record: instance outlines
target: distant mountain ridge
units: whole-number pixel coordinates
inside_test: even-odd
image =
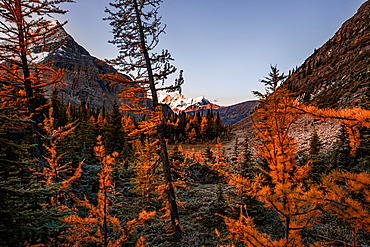
[[[186,113],[190,114],[194,114],[198,112],[202,114],[206,114],[208,110],[212,110],[214,112],[218,113],[223,122],[226,126],[230,126],[235,124],[249,116],[253,111],[258,104],[258,101],[254,100],[250,100],[250,101],[241,102],[234,105],[228,106],[224,106],[217,109],[201,109],[194,111],[189,111]]]
[[[222,106],[212,103],[207,99],[203,96],[194,99],[192,98],[186,98],[185,96],[178,93],[172,93],[170,94],[163,94],[159,95],[159,100],[161,104],[166,104],[176,113],[184,112],[188,114],[195,114],[199,112],[204,115],[209,111],[212,111],[219,114],[224,124],[228,126],[232,125],[245,118],[251,113],[258,104],[258,101],[247,101],[239,103],[234,105],[228,106]]]

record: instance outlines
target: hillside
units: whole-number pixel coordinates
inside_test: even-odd
[[[313,54],[305,60],[305,61],[285,82],[286,85],[300,102],[322,108],[332,108],[339,109],[355,107],[361,107],[369,109],[370,104],[370,80],[370,1],[367,1],[361,6],[353,17],[346,21],[333,37],[320,48],[315,50]],[[336,142],[340,127],[339,121],[321,121],[308,116],[303,115],[291,129],[290,135],[296,140],[300,151],[308,151],[309,139],[315,130],[323,142],[323,148],[327,149],[332,147]],[[240,138],[247,136],[252,138],[255,134],[252,128],[252,122],[250,116],[237,123],[234,129],[236,136]]]
[[[194,111],[187,111],[188,114],[194,114],[198,112],[202,114],[206,114],[208,110],[212,110],[213,112],[218,113],[223,122],[226,126],[230,126],[234,124],[247,117],[254,109],[258,104],[258,101],[246,101],[233,105],[229,106],[225,106],[220,108],[201,109]]]
[[[362,5],[354,16],[345,22],[335,35],[320,48],[315,50],[313,54],[300,66],[287,82],[290,88],[295,94],[299,101],[318,106],[322,108],[344,108],[358,106],[368,107],[369,101],[370,55],[370,2],[368,1]]]

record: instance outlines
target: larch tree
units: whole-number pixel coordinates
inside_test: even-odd
[[[42,154],[44,154],[41,136],[42,131],[39,125],[41,122],[39,112],[42,105],[42,97],[44,89],[48,86],[60,81],[62,76],[62,72],[51,69],[47,64],[41,65],[36,62],[41,58],[31,51],[36,48],[41,48],[42,51],[47,51],[48,49],[45,43],[47,38],[53,35],[61,25],[50,21],[51,15],[56,14],[63,14],[67,12],[59,7],[60,3],[75,2],[72,0],[0,0],[0,7],[0,79],[8,81],[19,88],[17,89],[23,92],[21,96],[16,100],[23,101],[26,107],[22,113],[28,116],[31,121],[31,128],[33,136],[33,143],[36,148],[36,154],[42,169],[46,164]]]
[[[126,85],[126,92],[121,95],[130,99],[130,104],[126,104],[123,108],[133,108],[132,103],[135,98],[141,98],[145,97],[150,103],[145,105],[142,101],[135,104],[141,109],[149,110],[158,121],[149,121],[152,126],[147,128],[154,128],[160,150],[160,156],[163,168],[166,185],[166,198],[169,203],[171,224],[175,239],[180,240],[182,237],[182,230],[180,224],[172,173],[165,139],[164,130],[163,113],[157,97],[158,90],[168,90],[173,91],[179,89],[183,82],[182,73],[173,86],[165,86],[164,83],[168,76],[177,70],[170,62],[173,60],[168,50],[164,50],[160,53],[156,53],[155,49],[159,42],[159,36],[163,33],[166,27],[162,25],[158,10],[162,0],[117,0],[113,3],[109,3],[111,8],[106,8],[106,12],[110,15],[106,18],[113,28],[114,39],[110,42],[116,45],[119,50],[119,56],[114,60],[110,62],[125,73],[129,73],[133,79],[132,81],[122,76],[117,75],[118,79]],[[162,87],[158,88],[158,83],[162,83]]]
[[[76,169],[71,166],[71,162],[62,163],[61,160],[65,153],[59,153],[57,149],[60,141],[68,135],[73,132],[75,128],[74,123],[70,123],[64,126],[55,127],[55,120],[53,116],[53,108],[50,108],[48,117],[44,121],[44,128],[46,133],[45,138],[49,141],[44,144],[47,154],[45,158],[48,164],[40,174],[43,178],[42,182],[45,184],[48,189],[56,189],[52,187],[58,185],[57,188],[49,199],[49,206],[62,210],[68,209],[67,203],[75,197],[70,191],[71,184],[81,176],[83,160],[81,161]]]
[[[138,195],[142,197],[146,206],[150,205],[153,199],[153,194],[155,194],[156,188],[161,182],[157,171],[159,158],[156,152],[157,147],[155,143],[149,143],[149,140],[145,140],[143,145],[139,140],[135,140],[135,147],[137,155],[137,164],[134,169],[136,176],[132,180],[135,185],[133,189]]]
[[[282,83],[284,79],[279,73],[276,67],[271,67],[272,71],[269,76],[262,81],[266,87],[266,94],[258,93],[261,103],[253,115],[253,126],[257,134],[255,141],[257,154],[267,163],[267,168],[260,167],[261,172],[267,175],[257,174],[253,177],[245,178],[239,174],[230,174],[229,184],[234,185],[237,191],[264,203],[264,206],[278,217],[281,227],[276,227],[277,232],[272,234],[256,224],[255,219],[249,214],[243,215],[242,211],[239,219],[223,217],[230,233],[229,238],[242,242],[247,246],[304,246],[308,244],[315,246],[341,245],[346,246],[363,246],[358,236],[369,233],[369,216],[370,212],[369,203],[370,174],[366,171],[352,173],[338,169],[323,173],[318,181],[314,181],[309,177],[313,165],[309,162],[301,164],[297,159],[296,143],[289,135],[289,131],[300,115],[307,114],[320,119],[334,118],[339,120],[346,125],[352,153],[355,153],[360,141],[358,132],[361,127],[369,127],[370,112],[362,109],[353,109],[333,110],[301,105],[292,98]],[[335,235],[336,230],[330,222],[325,222],[325,216],[329,216],[346,223],[351,236]]]
[[[134,230],[138,226],[143,226],[145,220],[152,218],[155,214],[155,212],[147,212],[144,210],[140,213],[137,218],[126,222],[126,224],[123,224],[118,217],[112,215],[112,210],[114,207],[114,198],[116,194],[114,186],[112,182],[111,174],[115,163],[115,159],[118,155],[117,151],[111,154],[113,155],[106,155],[101,136],[97,138],[97,144],[94,148],[95,155],[99,160],[102,167],[98,175],[99,184],[99,188],[96,205],[93,205],[87,198],[81,199],[76,198],[77,204],[81,208],[85,208],[88,212],[85,217],[81,217],[77,214],[71,214],[62,220],[70,226],[65,232],[64,235],[65,239],[70,242],[74,246],[84,246],[92,244],[93,246],[116,247],[123,246],[124,242],[127,241]],[[139,242],[143,242],[143,238],[140,238]]]
[[[269,235],[260,231],[255,225],[254,220],[249,216],[241,216],[236,220],[224,217],[227,226],[233,238],[244,243],[248,246],[303,246],[301,232],[312,225],[311,219],[318,215],[319,207],[319,200],[323,195],[314,187],[305,186],[304,182],[307,178],[310,169],[309,164],[299,166],[296,161],[296,145],[294,141],[289,135],[289,130],[298,117],[298,111],[294,107],[294,101],[289,95],[284,87],[280,87],[285,77],[279,73],[278,69],[272,66],[269,76],[262,80],[266,87],[266,94],[256,93],[260,98],[260,105],[253,116],[253,126],[257,134],[256,141],[257,154],[268,164],[267,169],[260,168],[262,172],[267,175],[267,179],[259,173],[252,178],[244,177],[239,174],[231,175],[230,184],[235,185],[238,190],[264,203],[265,207],[275,212],[278,216],[281,222],[280,236],[276,239]]]
[[[39,199],[48,192],[39,186],[40,177],[32,177],[31,168],[38,163],[40,173],[48,165],[44,157],[45,152],[42,143],[42,111],[46,101],[43,96],[44,88],[60,81],[62,73],[49,68],[48,64],[40,65],[36,63],[40,57],[33,53],[33,49],[38,49],[42,51],[47,51],[46,40],[54,34],[61,25],[50,22],[51,15],[66,13],[58,6],[62,3],[73,2],[73,0],[0,0],[0,99],[1,138],[7,137],[1,141],[2,157],[11,162],[1,162],[0,187],[1,200],[0,215],[1,220],[0,245],[9,246],[20,246],[26,242],[32,244],[46,239],[50,233],[49,229],[42,227],[50,223],[50,218],[44,216],[51,216],[50,211],[45,211],[40,204],[44,201]],[[29,132],[33,135],[30,141]]]

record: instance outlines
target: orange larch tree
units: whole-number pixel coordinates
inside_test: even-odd
[[[335,118],[345,123],[349,128],[349,133],[354,153],[359,141],[359,136],[357,131],[360,126],[369,126],[370,112],[362,109],[332,110],[300,105],[289,94],[282,83],[284,77],[280,76],[276,67],[272,67],[272,71],[264,82],[266,86],[266,94],[257,94],[261,97],[260,104],[253,116],[253,124],[257,134],[255,141],[257,153],[268,165],[267,169],[259,168],[264,176],[257,174],[251,178],[246,178],[236,174],[230,174],[229,183],[235,186],[238,191],[263,202],[265,206],[277,214],[283,226],[281,237],[273,236],[257,227],[251,217],[242,215],[237,219],[224,217],[225,221],[230,233],[229,238],[242,242],[247,246],[303,246],[302,230],[315,228],[323,219],[324,213],[336,217],[349,224],[352,231],[352,240],[333,239],[320,233],[312,235],[310,241],[316,246],[336,245],[361,246],[356,237],[358,233],[369,232],[369,204],[370,174],[365,171],[357,174],[336,170],[322,176],[319,183],[309,180],[310,163],[301,164],[297,163],[296,143],[289,135],[289,130],[298,117],[304,113],[322,119]],[[328,231],[335,231],[335,229],[328,229]]]
[[[136,163],[134,170],[136,175],[132,180],[135,185],[133,189],[139,196],[141,196],[147,206],[155,198],[156,190],[156,186],[163,183],[163,179],[158,175],[162,173],[159,171],[160,167],[159,160],[160,162],[159,156],[157,153],[157,143],[150,143],[147,138],[143,144],[137,140],[135,142],[135,149],[137,154]]]
[[[105,154],[105,150],[100,136],[98,139],[97,147],[94,147],[95,155],[100,161],[102,168],[98,175],[99,181],[99,188],[97,201],[97,205],[93,205],[86,197],[83,199],[77,199],[77,205],[87,209],[88,213],[86,217],[81,217],[76,214],[67,216],[64,220],[65,223],[69,224],[70,228],[66,231],[64,235],[67,240],[75,246],[80,246],[88,244],[92,244],[107,247],[116,247],[121,246],[129,238],[136,226],[144,224],[144,221],[154,216],[156,212],[147,212],[143,210],[136,219],[127,222],[125,226],[124,226],[117,217],[111,215],[111,211],[113,208],[114,197],[115,193],[111,178],[112,166],[114,165],[114,161],[118,153],[113,153],[112,156]]]
[[[281,75],[276,67],[271,67],[271,73],[263,81],[266,86],[266,94],[256,94],[261,97],[260,104],[253,116],[253,126],[257,134],[255,142],[257,150],[257,154],[269,165],[267,170],[259,168],[268,178],[266,181],[265,177],[258,174],[252,179],[243,177],[239,174],[231,174],[230,184],[235,185],[237,189],[258,200],[264,202],[265,206],[276,213],[281,221],[283,226],[281,238],[277,240],[259,230],[255,226],[252,218],[241,215],[239,219],[232,219],[225,217],[225,221],[231,234],[235,239],[244,243],[248,246],[303,246],[300,233],[305,229],[312,225],[311,219],[318,215],[319,207],[321,201],[322,193],[313,186],[306,186],[305,182],[307,179],[310,168],[308,163],[302,166],[297,165],[296,158],[296,145],[293,139],[289,136],[288,132],[292,125],[298,117],[297,110],[292,107],[295,103],[283,87],[279,87],[285,77]]]
[[[42,106],[42,96],[46,87],[53,84],[60,82],[63,73],[51,69],[48,64],[41,65],[36,62],[40,58],[32,50],[40,47],[42,51],[47,51],[48,49],[45,43],[47,38],[53,35],[62,24],[52,24],[48,18],[53,14],[63,14],[67,12],[63,10],[57,5],[67,2],[73,2],[73,0],[40,1],[30,0],[0,0],[0,34],[1,32],[0,41],[0,79],[10,82],[24,92],[17,100],[24,101],[26,108],[22,113],[26,115],[31,121],[31,128],[33,136],[33,143],[35,146],[41,169],[46,165],[43,155],[43,149],[40,125],[41,121],[39,113]]]
[[[173,91],[178,90],[184,81],[181,72],[178,80],[176,80],[174,85],[168,86],[164,85],[166,79],[177,70],[171,63],[172,58],[168,50],[164,50],[160,53],[153,52],[159,42],[159,36],[163,33],[165,28],[161,22],[161,18],[158,14],[158,10],[163,0],[115,0],[115,2],[110,4],[111,9],[107,8],[106,11],[110,16],[106,18],[113,28],[114,39],[110,42],[116,45],[119,49],[120,54],[116,59],[110,62],[125,73],[129,73],[133,80],[131,81],[119,75],[119,80],[112,80],[124,82],[126,86],[126,96],[130,96],[130,103],[124,106],[129,109],[133,109],[131,101],[136,98],[131,96],[140,96],[141,102],[136,102],[139,110],[145,109],[149,109],[148,117],[159,118],[159,121],[147,122],[147,124],[156,124],[154,125],[148,125],[142,129],[150,128],[154,130],[158,141],[159,152],[163,169],[163,173],[166,184],[164,188],[169,207],[170,213],[171,224],[175,239],[180,240],[182,236],[174,186],[173,175],[171,169],[164,132],[165,128],[165,124],[162,117],[158,116],[159,114],[163,115],[162,108],[158,101],[158,91],[161,90]],[[147,104],[142,102],[143,97],[146,97]],[[162,83],[163,87],[158,88],[158,83]]]
[[[74,194],[70,192],[70,185],[81,176],[83,160],[82,160],[74,170],[70,163],[62,164],[60,161],[65,154],[59,154],[57,150],[59,142],[69,134],[73,132],[76,126],[72,123],[56,128],[54,126],[53,110],[52,106],[49,110],[49,116],[45,119],[43,124],[46,135],[43,137],[48,140],[44,145],[48,155],[44,155],[47,162],[48,166],[44,167],[41,173],[38,173],[44,178],[40,181],[44,183],[48,189],[55,189],[56,184],[57,187],[54,193],[49,199],[51,207],[61,210],[69,210],[69,203],[75,198]]]
[[[66,126],[55,127],[53,115],[53,108],[49,107],[49,114],[42,123],[45,131],[43,138],[47,140],[44,144],[46,150],[45,159],[47,164],[41,172],[35,172],[38,181],[40,181],[43,186],[41,186],[40,195],[43,194],[46,200],[41,205],[43,209],[55,218],[50,217],[49,222],[50,226],[47,232],[49,238],[40,244],[30,246],[64,246],[62,243],[61,233],[67,226],[60,220],[72,212],[72,207],[74,206],[76,196],[72,191],[72,185],[81,177],[83,161],[80,162],[77,167],[74,168],[70,162],[66,163],[67,162],[62,163],[61,160],[65,153],[60,154],[58,149],[60,141],[74,131],[75,127],[74,123],[67,124]]]

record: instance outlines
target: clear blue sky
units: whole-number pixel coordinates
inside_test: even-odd
[[[158,48],[168,49],[176,60],[174,64],[180,69],[184,69],[185,84],[183,88],[183,94],[187,97],[197,97],[202,95],[211,100],[217,100],[220,105],[227,105],[253,99],[252,90],[263,91],[263,86],[259,81],[270,71],[270,64],[277,64],[280,70],[287,73],[291,69],[302,64],[307,57],[334,35],[344,22],[355,14],[357,10],[365,0],[164,0],[160,10],[163,23],[167,24],[166,34],[162,36]],[[57,19],[64,20],[68,18],[69,22],[64,28],[84,47],[93,55],[99,58],[114,58],[117,54],[116,47],[106,42],[112,38],[111,29],[107,21],[101,19],[106,16],[103,8],[108,5],[109,0],[76,0],[76,4],[64,4],[63,8],[69,10],[68,14]]]

